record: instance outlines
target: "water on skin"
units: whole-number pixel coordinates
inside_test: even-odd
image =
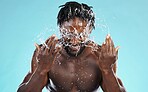
[[[79,38],[84,39],[86,39],[80,43],[84,43],[88,41],[89,40],[90,30],[91,32],[90,28],[90,24],[91,22],[90,20],[84,29],[84,31],[80,33],[79,34],[77,29],[73,27],[74,30],[73,33],[69,32],[71,31],[63,27],[65,26],[63,26],[59,29],[61,30],[61,34],[60,32],[61,37],[64,37],[68,39],[71,39],[71,35],[73,38],[73,36],[77,38],[77,39],[81,39]],[[49,48],[47,44],[46,44],[44,39],[43,38],[43,34],[41,34],[37,36],[41,38],[39,38],[40,43],[41,43],[47,47],[48,48]],[[61,46],[63,44],[65,44],[67,46],[73,46],[70,44],[65,43],[64,39],[63,41],[62,39],[61,42],[60,40],[58,44],[56,44],[56,47]],[[68,23],[71,21],[67,22],[66,21],[64,25],[67,26],[71,26],[73,25],[69,25],[72,23]],[[78,25],[82,25],[82,21],[81,23],[80,21]],[[77,51],[76,55],[78,53]],[[93,49],[93,46],[92,47]],[[60,65],[60,62],[59,63]]]
[[[70,31],[63,27],[59,28],[61,31],[59,34],[62,38],[63,36],[68,38],[69,39],[70,39],[69,35],[73,35],[74,34],[76,38],[77,37],[79,40],[80,36],[81,36],[83,40],[86,36],[88,38],[84,40],[83,43],[87,42],[90,38],[90,32],[91,30],[89,29],[91,22],[92,21],[89,21],[85,28],[83,32],[79,34],[77,30],[73,27],[74,28],[74,32],[75,33],[70,33]],[[54,30],[57,30],[57,28],[52,28],[54,27],[48,29],[51,29],[49,30],[45,30],[41,33],[38,35],[36,39],[40,41],[39,42],[46,46],[48,48],[49,48],[45,42],[46,39],[44,39],[45,37],[45,35],[50,34],[50,30],[51,31],[57,32]],[[101,28],[101,31],[106,31],[109,35],[110,31],[110,30],[106,22],[104,21],[106,20],[101,20],[100,18],[96,18],[99,23],[98,22],[95,26],[98,28]],[[60,42],[56,45],[56,47],[58,46],[62,46],[60,45],[65,44],[67,46],[72,46],[70,45],[65,43],[64,40],[60,40],[62,41]],[[55,86],[52,81],[50,78],[50,81],[53,88],[55,88]],[[95,52],[96,49],[94,47],[96,46],[91,46]],[[82,26],[82,22],[79,22],[78,25],[81,26]],[[68,22],[65,24],[71,26],[70,24],[72,24]],[[61,63],[62,62],[58,61],[59,65],[61,65]],[[78,77],[77,80],[78,81],[81,79]],[[60,53],[59,56],[56,58],[59,58],[60,57]],[[93,17],[93,15],[95,14],[91,13]],[[91,77],[92,75],[90,74],[89,76]],[[77,11],[77,8],[74,10]],[[95,39],[95,37],[92,38]],[[80,82],[83,83],[83,81]],[[80,90],[77,91],[80,92]],[[55,75],[57,74],[56,72]],[[89,10],[88,12],[90,12]],[[93,79],[92,81],[94,81]],[[62,89],[64,89],[63,87]],[[98,90],[100,90],[99,88]],[[70,12],[71,14],[71,11]],[[86,73],[87,75],[87,72]]]
[[[80,33],[78,33],[78,30],[71,25],[70,24],[72,23],[69,23],[65,22],[64,24],[65,25],[60,28],[61,36],[61,37],[65,37],[66,38],[71,39],[71,35],[73,38],[73,36],[77,38],[78,39],[85,39],[83,42],[83,43],[87,41],[89,37],[91,29],[90,31],[90,20],[84,29],[84,31]],[[72,32],[64,27],[65,26],[69,26],[73,27],[74,31],[73,29],[73,32]],[[81,22],[80,21],[79,25],[83,24]]]
[[[88,42],[87,41],[91,38],[89,37],[91,29],[89,29],[91,24],[91,20],[90,22],[89,20],[83,32],[79,34],[77,30],[73,27],[74,29],[74,33],[70,33],[70,31],[62,26],[63,27],[59,28],[61,30],[59,34],[60,34],[61,37],[65,37],[69,39],[71,38],[69,36],[73,35],[77,38],[79,39],[81,37],[83,39],[85,39],[82,43]],[[96,27],[101,28],[102,31],[106,31],[108,35],[110,32],[110,30],[108,25],[105,20],[106,19],[100,18],[96,18],[97,22],[96,20],[97,23],[95,25]],[[43,39],[43,38],[45,34],[47,34],[48,31],[54,31],[58,29],[51,27],[53,28],[46,28],[45,32],[41,33],[40,33],[38,37],[40,42],[43,43],[44,43],[45,46],[48,47],[44,42],[46,41]],[[84,9],[82,6],[83,11],[90,13],[91,15],[92,16],[97,15],[95,14],[90,10]],[[67,46],[72,46],[64,42],[64,40],[61,41],[61,42],[56,45],[57,46],[64,44]],[[71,23],[73,21],[67,21],[69,22],[65,22],[64,25],[67,26],[72,26]],[[70,10],[68,15],[70,16],[72,13],[71,11],[71,7],[69,7],[70,9],[68,10]],[[78,25],[81,26],[82,26],[82,22],[78,22]],[[81,12],[79,11],[78,11],[77,7],[75,10],[75,12]],[[95,37],[92,38],[95,39]]]

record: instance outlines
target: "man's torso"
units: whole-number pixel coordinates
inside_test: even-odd
[[[91,92],[96,90],[99,86],[101,82],[101,72],[97,63],[97,58],[93,52],[92,48],[88,47],[85,47],[81,54],[76,57],[71,57],[65,52],[64,48],[59,56],[58,55],[54,63],[50,72],[49,73],[49,77],[52,81],[55,87],[55,91],[60,92]]]

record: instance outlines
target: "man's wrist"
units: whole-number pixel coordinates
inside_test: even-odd
[[[105,75],[113,72],[113,71],[111,67],[109,68],[103,69],[101,70],[103,75],[104,73]]]
[[[44,70],[42,70],[42,69],[38,67],[36,71],[38,73],[36,74],[42,75],[46,75],[48,71]]]

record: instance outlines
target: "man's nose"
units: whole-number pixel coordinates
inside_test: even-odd
[[[72,40],[70,41],[73,45],[77,45],[78,41],[79,42],[78,38],[74,37],[70,39]]]

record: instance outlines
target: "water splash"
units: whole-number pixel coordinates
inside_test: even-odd
[[[57,32],[58,28],[51,26],[50,27],[46,27],[42,30],[41,31],[32,41],[38,43],[38,44],[42,44],[46,45],[45,42],[47,39],[48,37],[49,39],[50,34],[54,33],[52,34],[59,33]]]
[[[46,46],[48,49],[48,47],[45,43],[45,42],[50,35],[51,34],[53,33],[54,35],[55,33],[59,35],[57,36],[62,38],[59,39],[59,43],[56,46],[56,47],[64,44],[66,46],[72,46],[72,44],[67,44],[69,43],[65,42],[65,39],[62,39],[63,37],[69,40],[73,38],[74,37],[76,37],[78,39],[79,43],[85,43],[89,40],[91,40],[95,42],[96,42],[96,39],[99,40],[97,39],[98,37],[98,36],[96,37],[96,35],[92,35],[92,37],[90,34],[92,30],[91,28],[90,30],[91,21],[88,21],[88,22],[85,28],[84,27],[84,31],[80,33],[78,31],[74,26],[72,26],[72,21],[67,21],[66,23],[65,21],[63,25],[65,25],[60,27],[61,28],[52,27],[54,26],[49,27],[45,27],[45,29],[40,32],[35,39],[34,43],[35,42],[36,42],[40,44],[42,44]],[[105,34],[110,34],[110,29],[105,19],[106,18],[96,18],[96,22],[95,25],[96,30],[99,30],[100,28],[101,31],[107,33]],[[64,27],[65,26],[70,26],[73,28],[73,32],[69,31],[71,30]],[[81,26],[82,26],[83,23],[82,22],[78,22],[78,25]],[[95,45],[96,47],[95,43],[92,47],[93,49],[93,51],[96,51],[96,48],[93,48]],[[76,11],[78,10],[76,9],[75,9]],[[99,44],[101,43],[100,41]],[[94,14],[93,12],[92,14]]]
[[[59,28],[60,30],[61,37],[63,37],[67,39],[72,39],[74,37],[80,40],[81,40],[82,43],[84,43],[88,41],[90,33],[91,33],[91,31],[90,27],[91,21],[89,21],[87,25],[85,25],[87,26],[83,28],[83,32],[79,32],[75,27],[73,27],[71,22],[73,21],[67,21],[69,22],[65,22],[62,27]],[[69,26],[73,28],[73,30],[71,30],[65,27],[69,27]],[[78,22],[78,25],[82,25],[82,22]],[[69,44],[64,43],[67,45]]]
[[[111,31],[106,18],[104,14],[103,16],[103,12],[99,9],[97,10],[97,14],[95,13],[96,18],[94,19],[96,20],[95,23],[95,30],[92,31],[90,38],[91,40],[101,45],[104,41],[104,37],[105,39],[107,34],[111,34]]]
[[[106,34],[110,34],[110,29],[105,19],[101,18],[96,18],[96,23],[97,21],[96,26],[96,28],[100,28],[102,32],[103,31],[108,33]]]

